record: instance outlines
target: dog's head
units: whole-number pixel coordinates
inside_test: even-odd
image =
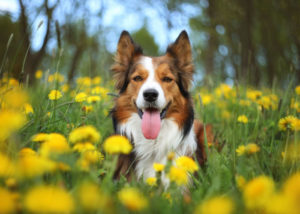
[[[116,103],[116,111],[115,116],[117,121],[121,123],[126,121],[133,113],[137,113],[141,119],[142,130],[145,138],[150,139],[154,139],[158,136],[162,120],[166,118],[173,118],[176,123],[180,126],[184,126],[190,110],[189,91],[192,79],[194,69],[192,61],[191,45],[186,31],[182,31],[174,43],[169,45],[165,55],[157,57],[144,56],[141,47],[134,42],[127,31],[123,31],[120,37],[115,58],[115,62],[112,68],[117,89],[120,95]]]

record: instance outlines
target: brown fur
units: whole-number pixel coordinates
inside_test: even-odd
[[[128,155],[123,154],[119,155],[117,164],[116,169],[114,173],[114,174],[113,178],[119,180],[121,175],[125,176],[126,177],[128,181],[130,181],[132,177],[132,171],[134,168],[134,162],[135,158],[133,153],[132,153]]]
[[[197,141],[197,145],[196,156],[197,160],[200,165],[204,165],[205,162],[207,157],[206,158],[205,145],[205,140],[204,129],[204,125],[198,121],[196,119],[194,122],[194,130],[196,135]],[[207,125],[205,126],[206,136],[206,140],[211,143],[215,141],[213,133],[212,126],[211,125]]]

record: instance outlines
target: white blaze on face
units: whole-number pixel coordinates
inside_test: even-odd
[[[147,103],[144,99],[143,93],[147,90],[150,89],[155,89],[158,93],[158,97],[153,107],[155,107],[159,109],[161,111],[166,105],[166,101],[163,90],[159,83],[156,81],[155,76],[155,72],[152,60],[152,58],[148,57],[142,57],[139,63],[148,71],[148,76],[146,80],[140,89],[136,102],[138,108],[143,109],[145,109],[147,107]]]

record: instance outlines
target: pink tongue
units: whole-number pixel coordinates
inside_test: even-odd
[[[156,139],[159,133],[161,125],[160,115],[159,111],[151,110],[145,110],[142,117],[142,130],[143,134],[146,139]]]

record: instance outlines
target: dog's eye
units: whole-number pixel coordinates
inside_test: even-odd
[[[132,79],[137,82],[139,81],[142,81],[144,79],[140,76],[136,76]]]
[[[171,82],[173,80],[171,78],[167,77],[163,77],[162,81],[165,82]]]

